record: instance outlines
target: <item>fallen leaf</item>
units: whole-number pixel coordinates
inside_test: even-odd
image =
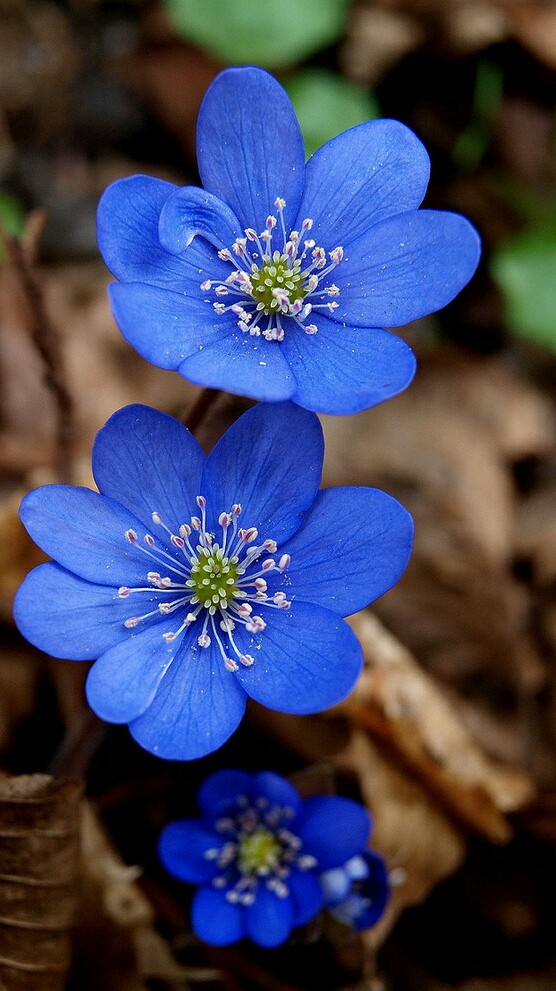
[[[0,877],[0,979],[9,991],[62,991],[66,984],[71,949],[70,930],[74,918],[78,856],[78,809],[81,789],[79,783],[58,781],[46,775],[37,774],[15,777],[0,774],[0,840],[2,844],[2,873]]]
[[[347,714],[355,725],[366,729],[392,751],[412,776],[417,778],[435,801],[459,824],[483,834],[493,842],[506,842],[512,834],[505,815],[530,803],[535,793],[532,784],[524,773],[491,761],[473,740],[432,678],[422,671],[410,654],[384,627],[369,610],[352,616],[349,622],[362,645],[366,666],[350,696],[332,711]]]
[[[525,384],[503,359],[465,358],[455,350],[439,350],[437,354],[423,356],[415,383],[407,392],[378,407],[352,417],[323,417],[326,442],[325,485],[377,485],[399,498],[415,517],[415,543],[409,567],[400,582],[374,605],[377,613],[426,667],[446,680],[463,686],[479,672],[509,685],[515,693],[527,682],[528,690],[541,685],[546,674],[540,654],[528,636],[531,602],[529,592],[513,575],[513,534],[516,512],[516,490],[510,464],[521,459],[542,456],[552,447],[552,410],[546,399]]]

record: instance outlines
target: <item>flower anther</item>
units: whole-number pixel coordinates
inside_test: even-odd
[[[236,808],[227,816],[216,822],[216,829],[223,839],[222,846],[209,848],[204,853],[205,858],[214,862],[218,870],[212,881],[212,887],[225,890],[225,898],[229,903],[249,906],[255,902],[258,888],[262,885],[281,899],[289,897],[288,879],[293,868],[304,871],[318,867],[317,858],[302,852],[302,840],[287,827],[294,816],[294,808],[287,806],[271,805],[266,799],[260,798],[251,803],[244,795],[237,795]]]

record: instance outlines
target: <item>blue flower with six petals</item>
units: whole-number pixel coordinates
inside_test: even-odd
[[[285,779],[269,771],[252,775],[240,770],[220,770],[207,779],[201,787],[198,798],[202,818],[172,822],[163,830],[159,842],[159,855],[167,871],[180,880],[199,886],[193,898],[191,913],[193,929],[202,941],[217,945],[229,945],[246,936],[263,947],[275,947],[286,941],[293,927],[303,925],[315,917],[325,902],[319,873],[336,869],[364,851],[371,828],[370,818],[363,806],[349,799],[337,796],[317,796],[302,800],[293,786]]]
[[[193,759],[216,749],[230,736],[242,718],[248,696],[268,707],[291,713],[314,713],[339,702],[351,689],[362,666],[360,646],[343,617],[360,609],[389,589],[403,573],[410,554],[413,531],[410,515],[397,501],[380,490],[360,487],[319,489],[323,456],[323,434],[317,416],[290,403],[256,405],[231,426],[207,458],[189,431],[175,419],[145,406],[129,406],[115,413],[97,436],[93,451],[93,470],[99,492],[66,485],[45,485],[24,497],[20,516],[32,538],[55,560],[31,571],[17,593],[14,614],[20,630],[33,644],[54,656],[78,660],[97,659],[88,675],[87,694],[92,709],[109,722],[128,723],[135,739],[148,750],[169,759]]]
[[[270,401],[290,400],[308,410],[345,415],[377,404],[404,389],[414,376],[415,359],[405,342],[387,330],[433,312],[448,304],[471,278],[480,254],[478,235],[466,219],[454,213],[419,209],[429,179],[429,160],[423,145],[407,127],[393,120],[373,120],[350,129],[322,146],[305,165],[302,134],[287,94],[264,70],[250,67],[224,70],[215,80],[204,98],[198,121],[198,165],[204,188],[184,187],[141,175],[114,182],[103,194],[98,209],[98,241],[105,261],[119,282],[110,287],[112,310],[125,338],[152,364],[178,371],[192,382]]]

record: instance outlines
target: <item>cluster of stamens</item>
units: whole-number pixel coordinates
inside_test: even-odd
[[[252,804],[246,796],[240,795],[236,797],[237,813],[217,820],[215,830],[223,836],[223,846],[206,849],[204,857],[214,862],[219,871],[212,881],[214,888],[226,889],[224,898],[231,903],[246,906],[254,904],[258,885],[263,884],[279,898],[285,898],[289,896],[288,880],[293,866],[300,870],[310,870],[317,866],[317,858],[301,852],[302,842],[285,824],[294,816],[293,808],[273,805],[264,797],[257,798]]]
[[[284,198],[275,199],[278,217],[267,216],[264,232],[257,233],[252,227],[244,230],[245,237],[236,238],[231,249],[225,248],[218,251],[219,258],[233,265],[233,271],[224,281],[207,279],[200,284],[201,291],[212,290],[219,299],[211,304],[219,315],[230,311],[236,314],[238,327],[253,336],[263,336],[266,340],[282,341],[284,337],[283,317],[289,317],[308,334],[317,334],[317,324],[306,322],[310,314],[319,309],[333,312],[339,305],[334,297],[338,297],[341,290],[334,284],[320,285],[343,259],[344,251],[340,245],[328,253],[312,239],[306,236],[314,226],[311,218],[303,220],[300,231],[292,230],[287,236],[283,214],[286,204]],[[278,226],[283,241],[280,251],[273,245],[273,234]],[[222,302],[223,297],[231,297],[231,303]]]
[[[196,641],[200,648],[208,648],[214,640],[222,656],[227,670],[237,671],[240,663],[247,668],[254,663],[254,657],[240,650],[234,639],[234,630],[239,623],[251,634],[261,633],[266,627],[264,619],[252,611],[257,607],[288,609],[291,604],[282,590],[269,594],[267,578],[271,572],[284,572],[290,565],[290,556],[284,553],[277,562],[271,555],[277,551],[276,540],[269,539],[257,544],[258,532],[256,528],[238,528],[241,505],[235,503],[229,512],[222,512],[217,520],[223,534],[220,542],[214,542],[214,535],[206,530],[206,499],[199,495],[196,500],[202,516],[194,516],[175,533],[170,530],[156,511],[152,513],[152,522],[165,531],[176,554],[170,554],[147,533],[141,542],[135,530],[127,529],[124,537],[165,571],[149,570],[146,575],[148,586],[130,588],[124,585],[117,593],[122,599],[140,592],[161,597],[154,610],[128,618],[125,622],[126,628],[133,628],[144,621],[178,612],[183,618],[177,630],[162,633],[162,637],[170,644],[187,628],[198,620],[201,627]]]

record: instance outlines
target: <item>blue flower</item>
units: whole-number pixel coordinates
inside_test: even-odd
[[[346,415],[379,403],[404,389],[413,377],[416,360],[404,341],[382,328],[397,327],[447,305],[470,279],[479,260],[479,239],[473,227],[461,216],[447,212],[418,209],[428,184],[429,160],[423,145],[409,129],[394,120],[373,120],[352,128],[325,144],[305,165],[302,136],[291,103],[281,86],[263,70],[251,67],[224,70],[209,88],[201,107],[198,124],[198,165],[204,188],[184,187],[141,175],[117,181],[105,191],[98,209],[98,241],[105,261],[119,282],[109,287],[114,316],[127,340],[152,364],[178,371],[192,382],[270,401],[290,400],[310,410]]]
[[[375,852],[366,849],[350,859],[343,865],[323,872],[320,877],[324,898],[324,903],[330,913],[339,921],[359,931],[369,928],[375,924],[382,915],[389,899],[389,882],[387,870],[384,860]]]
[[[245,937],[264,947],[278,946],[287,939],[293,927],[303,925],[316,916],[325,902],[318,873],[337,868],[364,850],[370,830],[370,818],[363,806],[346,798],[335,796],[320,796],[302,800],[288,781],[269,771],[252,775],[240,770],[222,770],[209,777],[202,786],[198,798],[202,818],[181,820],[169,824],[162,832],[159,843],[159,856],[168,872],[180,880],[199,886],[194,896],[191,911],[193,929],[202,941],[217,945],[227,945]]]
[[[243,716],[247,695],[266,706],[290,713],[313,713],[335,704],[350,691],[361,669],[361,648],[342,617],[362,608],[397,582],[407,563],[412,543],[412,520],[404,508],[381,490],[352,487],[319,490],[323,455],[322,430],[316,416],[292,404],[257,404],[232,425],[207,458],[187,429],[171,417],[144,406],[130,406],[114,414],[95,439],[92,468],[100,492],[64,485],[43,486],[24,497],[20,515],[29,533],[55,562],[41,565],[27,576],[16,597],[15,618],[20,630],[34,645],[59,658],[97,659],[87,678],[88,701],[97,714],[110,722],[129,723],[132,735],[143,747],[165,758],[192,759],[216,749],[232,734]]]

